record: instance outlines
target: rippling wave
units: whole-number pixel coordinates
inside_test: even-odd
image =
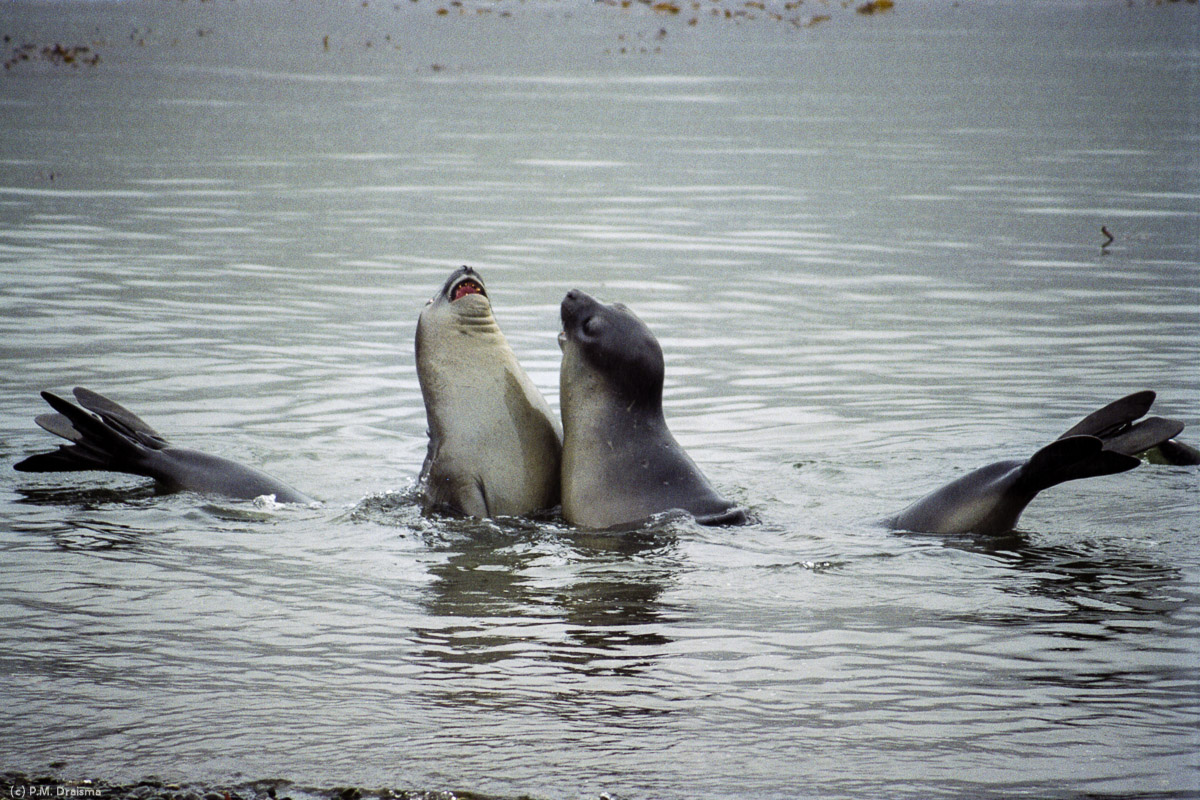
[[[256,6],[232,29],[228,9],[134,5],[151,20],[131,38],[120,19],[68,2],[57,19],[0,8],[14,38],[80,31],[103,56],[93,71],[20,63],[0,76],[0,281],[0,461],[10,464],[46,445],[37,391],[90,386],[128,405],[174,441],[261,466],[324,500],[323,508],[274,508],[162,493],[128,476],[0,474],[0,662],[8,711],[0,767],[125,780],[283,778],[305,786],[364,785],[563,797],[1185,796],[1196,791],[1197,574],[1200,521],[1195,470],[1159,467],[1055,488],[1028,508],[1019,533],[998,539],[895,536],[872,522],[970,468],[1035,451],[1094,408],[1138,388],[1156,388],[1163,415],[1198,420],[1195,103],[1185,66],[1196,62],[1194,11],[1185,5],[1017,9],[1011,4],[843,15],[806,29],[746,7],[728,21],[601,4],[569,10],[533,3],[492,15],[385,4],[289,18]],[[499,323],[535,382],[557,409],[559,301],[571,287],[629,305],[656,332],[666,355],[665,409],[673,431],[714,482],[756,517],[745,529],[707,529],[671,514],[625,536],[574,531],[557,517],[489,522],[423,518],[414,494],[427,425],[411,349],[418,312],[451,269],[468,262],[485,276]]]

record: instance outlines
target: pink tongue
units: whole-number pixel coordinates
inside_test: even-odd
[[[465,281],[454,288],[452,301],[457,300],[469,294],[482,294],[482,289],[478,284],[472,281]]]

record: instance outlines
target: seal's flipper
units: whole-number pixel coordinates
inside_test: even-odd
[[[29,472],[111,471],[152,478],[169,491],[186,490],[241,499],[250,499],[273,494],[277,502],[312,504],[315,500],[273,477],[256,469],[207,453],[173,446],[139,417],[113,401],[87,389],[76,388],[73,393],[83,408],[49,392],[41,392],[42,396],[57,413],[40,415],[36,419],[37,424],[47,431],[71,442],[55,451],[33,455],[14,465],[15,470]]]
[[[1157,417],[1141,418],[1148,412],[1156,397],[1154,391],[1146,390],[1132,394],[1113,402],[1090,414],[1062,435],[1060,439],[1081,435],[1093,436],[1102,440],[1105,449],[1131,456],[1145,455],[1153,462],[1159,454],[1169,463],[1174,463],[1170,454],[1178,452],[1169,442],[1185,428],[1183,422]],[[1183,450],[1177,450],[1186,462],[1188,446],[1182,445]],[[1189,463],[1200,463],[1200,454],[1196,460]]]
[[[891,528],[922,533],[1000,535],[1008,533],[1014,528],[1026,506],[1043,490],[1067,481],[1112,474],[1132,469],[1141,463],[1138,458],[1107,449],[1098,437],[1079,435],[1057,440],[1042,448],[1026,461],[1001,461],[978,469],[928,494],[895,516],[883,521]]]
[[[710,515],[695,516],[696,521],[702,525],[716,527],[739,526],[747,524],[751,521],[751,517],[745,509],[736,506],[724,512]]]
[[[137,415],[114,401],[86,388],[76,387],[73,391],[75,397],[82,407],[96,413],[110,426],[118,429],[127,435],[150,447],[159,449],[167,444],[167,440]]]
[[[43,391],[41,395],[56,411],[68,420],[72,429],[79,435],[79,439],[71,439],[81,446],[99,449],[120,457],[129,457],[136,453],[137,443],[123,431],[108,424],[102,419],[47,391]]]
[[[1027,460],[998,462],[974,471],[924,497],[884,523],[896,529],[928,533],[972,533],[990,535],[1007,533],[1014,527],[1027,504],[1042,491],[1063,482],[1118,473],[1136,468],[1142,461],[1137,457],[1145,452],[1152,462],[1159,455],[1171,464],[1174,458],[1196,458],[1189,463],[1200,463],[1200,452],[1173,440],[1185,426],[1181,422],[1157,417],[1141,418],[1148,412],[1157,395],[1148,390],[1128,395],[1088,415],[1058,439],[1044,447]]]
[[[1021,489],[1035,494],[1045,489],[1067,481],[1120,473],[1137,467],[1141,462],[1135,457],[1106,448],[1104,442],[1097,437],[1076,435],[1057,440],[1037,451],[1021,468],[1017,483]]]
[[[1139,455],[1154,448],[1159,447],[1179,434],[1185,427],[1182,422],[1158,417],[1150,417],[1133,425],[1120,433],[1105,440],[1104,445],[1106,449],[1132,456]]]
[[[1156,392],[1149,390],[1145,390],[1128,395],[1105,406],[1090,414],[1058,438],[1063,439],[1078,435],[1094,436],[1103,440],[1112,436],[1142,417],[1148,412],[1156,397]]]
[[[68,418],[58,413],[40,415],[35,418],[35,422],[38,426],[55,435],[73,442],[78,442],[82,440],[82,436],[73,426]]]
[[[55,451],[33,455],[13,465],[15,470],[26,472],[57,472],[103,470],[109,469],[106,462],[93,458],[89,452],[78,446],[69,446],[63,445]]]
[[[13,465],[17,471],[38,472],[107,470],[145,474],[139,465],[142,446],[124,426],[114,426],[52,393],[44,391],[40,394],[57,413],[41,415],[34,420],[44,430],[74,443],[49,453],[38,454]]]

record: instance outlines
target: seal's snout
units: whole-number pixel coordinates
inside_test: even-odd
[[[598,304],[593,298],[578,289],[572,289],[566,295],[560,306],[561,318],[565,329],[578,319],[589,308]]]
[[[582,293],[576,289],[572,289],[568,291],[560,305],[560,317],[563,324],[564,330],[568,327],[575,314],[578,303],[579,297]]]

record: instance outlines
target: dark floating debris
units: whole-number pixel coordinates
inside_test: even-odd
[[[100,55],[92,51],[90,47],[81,45],[67,46],[60,43],[42,46],[31,43],[26,43],[13,50],[4,62],[4,69],[8,70],[19,63],[34,61],[46,61],[54,64],[71,66],[75,68],[82,64],[94,67],[100,63]],[[5,36],[5,42],[10,41],[10,37]]]
[[[1104,236],[1105,240],[1101,247],[1102,250],[1110,246],[1115,241],[1115,237],[1113,235],[1107,228],[1108,227],[1101,225],[1101,232]]]
[[[856,11],[860,14],[867,15],[885,11],[892,10],[894,6],[893,0],[868,0],[870,1],[856,7]]]
[[[745,23],[785,23],[796,29],[807,29],[832,20],[837,9],[860,15],[875,15],[896,10],[895,0],[820,0],[819,4],[810,3],[806,5],[803,0],[593,0],[593,4],[626,11],[645,10],[661,18],[681,16],[689,27],[696,27],[705,20],[733,22],[736,26]],[[642,52],[641,48],[606,49],[606,53]],[[814,13],[799,13],[804,9],[811,9]]]

